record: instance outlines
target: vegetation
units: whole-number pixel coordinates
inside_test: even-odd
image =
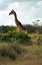
[[[29,36],[23,32],[19,31],[11,31],[0,35],[0,41],[3,42],[8,42],[13,43],[13,42],[17,43],[16,42],[21,44],[25,44],[24,45],[26,44],[29,45],[31,43],[29,43],[31,40],[30,36]]]
[[[12,27],[6,26],[0,26],[0,65],[42,65],[42,26],[39,26],[27,25],[28,26],[24,26],[27,28],[28,34],[25,33],[21,31],[18,31],[17,32],[16,27],[10,26]],[[37,29],[38,31],[38,28],[41,34],[40,33],[41,42],[40,40],[40,45],[37,44],[36,39],[36,34],[35,33]]]
[[[36,26],[32,25],[24,25],[26,28],[29,34],[30,33],[35,33],[37,29],[38,30],[39,29],[42,34],[42,24],[41,26],[37,25],[39,26],[34,25]],[[0,34],[3,33],[5,33],[9,31],[15,31],[16,29],[16,27],[14,26],[0,26]]]
[[[18,44],[14,43],[15,44],[8,43],[10,44],[4,43],[0,43],[0,55],[4,57],[8,57],[12,59],[13,60],[15,60],[18,54],[20,54],[25,51],[24,48],[21,47],[20,44],[16,43]]]
[[[23,46],[22,44],[22,46],[18,44],[19,45],[15,44],[14,46],[14,44],[0,43],[0,54],[1,52],[0,57],[0,65],[7,65],[5,64],[10,65],[15,65],[13,64],[18,65],[22,64],[25,65],[42,65],[42,45],[38,46],[40,45],[27,46]],[[20,52],[17,52],[18,51]]]

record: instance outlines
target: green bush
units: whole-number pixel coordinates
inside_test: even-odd
[[[0,41],[4,42],[2,41],[8,42],[12,42],[13,43],[14,42],[19,43],[24,45],[25,44],[30,44],[28,43],[32,40],[31,39],[28,35],[23,32],[19,31],[10,31],[10,32],[2,34],[1,36],[0,34]]]

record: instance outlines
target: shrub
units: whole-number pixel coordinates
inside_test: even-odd
[[[0,40],[0,41],[11,42],[16,42],[24,45],[25,44],[30,44],[28,43],[32,40],[31,39],[28,35],[23,32],[19,31],[10,31],[10,32],[2,34],[0,37],[1,37]]]

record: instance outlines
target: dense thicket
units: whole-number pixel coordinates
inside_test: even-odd
[[[28,33],[35,33],[37,31],[35,30],[40,30],[41,34],[42,32],[42,26],[38,26],[30,25],[25,25],[26,29],[27,29]],[[15,31],[16,29],[16,27],[14,26],[0,26],[0,34],[3,33],[5,33],[9,31]]]
[[[39,29],[40,33],[42,33],[42,26],[37,25],[39,26],[34,25],[36,26],[32,25],[25,25],[26,29],[27,29],[28,33],[35,33],[37,29],[38,31]]]

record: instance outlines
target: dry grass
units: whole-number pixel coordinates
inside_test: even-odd
[[[0,65],[42,65],[42,46],[34,45],[36,46],[22,46],[25,48],[26,52],[21,54],[20,56],[20,53],[15,61],[10,59],[9,58],[0,56]]]

